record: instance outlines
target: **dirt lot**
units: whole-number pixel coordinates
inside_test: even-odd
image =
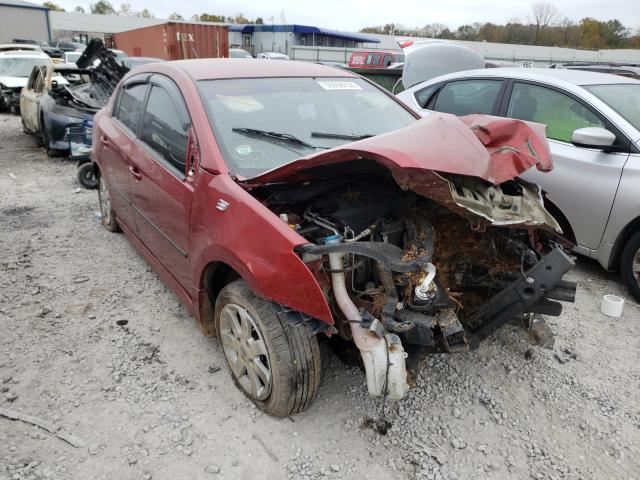
[[[97,193],[79,189],[75,181],[76,165],[64,159],[47,158],[34,138],[22,134],[19,117],[0,114],[0,408],[33,415],[52,425],[55,435],[27,424],[0,417],[0,479],[312,479],[456,479],[515,478],[640,479],[640,311],[614,277],[584,259],[569,277],[579,282],[577,302],[551,323],[557,335],[554,351],[532,347],[522,332],[506,326],[473,353],[430,356],[407,399],[388,409],[389,433],[383,436],[367,426],[380,407],[366,396],[363,374],[332,357],[318,397],[309,411],[289,419],[274,419],[261,414],[233,385],[217,342],[202,336],[192,318],[121,234],[109,234],[96,222]],[[627,301],[622,319],[610,319],[599,313],[599,301],[603,293],[621,294]],[[76,448],[57,437],[71,433],[82,445]]]

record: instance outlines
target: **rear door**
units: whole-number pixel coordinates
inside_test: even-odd
[[[144,110],[136,153],[133,157],[133,168],[131,174],[131,190],[139,237],[157,258],[187,290],[192,291],[189,265],[189,221],[193,191],[193,177],[195,170],[188,162],[188,147],[195,141],[187,106],[177,86],[167,77],[155,74],[151,79],[151,86]]]
[[[514,81],[508,90],[501,112],[503,116],[547,124],[547,136],[555,167],[550,173],[543,173],[534,168],[521,175],[524,179],[538,184],[547,192],[547,196],[566,216],[574,232],[577,244],[590,249],[596,249],[600,244],[616,194],[624,165],[629,156],[629,151],[607,153],[600,150],[575,146],[571,142],[571,136],[574,130],[585,127],[601,127],[612,131],[617,137],[616,144],[623,145],[629,142],[622,133],[605,118],[578,97],[550,86],[530,82]]]
[[[97,155],[100,159],[101,174],[105,176],[109,189],[112,205],[120,221],[132,230],[136,231],[135,222],[132,205],[130,178],[133,167],[133,159],[137,154],[136,141],[144,104],[149,87],[147,80],[149,75],[133,77],[120,87],[111,118],[104,116],[98,126],[97,137],[94,146]]]

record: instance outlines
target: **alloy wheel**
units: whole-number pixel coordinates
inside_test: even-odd
[[[271,392],[272,380],[272,374],[266,344],[260,330],[248,310],[236,304],[230,303],[225,305],[220,314],[220,327],[219,336],[226,359],[237,382],[250,396],[257,400],[265,400]]]

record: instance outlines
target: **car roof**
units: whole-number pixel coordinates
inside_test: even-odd
[[[51,58],[47,54],[41,51],[35,50],[15,50],[11,51],[0,51],[0,57],[7,58],[5,57],[24,58]]]
[[[12,51],[17,50],[34,51],[40,51],[41,49],[39,45],[35,44],[15,43],[9,44],[0,44],[0,51]]]
[[[541,68],[494,68],[490,69],[479,69],[453,73],[440,77],[442,80],[455,78],[475,76],[483,76],[515,78],[527,80],[557,83],[566,82],[575,85],[582,86],[587,85],[610,84],[640,83],[639,81],[628,78],[610,74],[580,70]]]
[[[257,62],[253,59],[243,59],[239,58],[231,59],[201,59],[172,61],[162,64],[174,66],[182,70],[196,80],[215,79],[281,77],[316,77],[314,76],[355,78],[358,76],[350,72],[318,64],[292,61],[288,62]]]

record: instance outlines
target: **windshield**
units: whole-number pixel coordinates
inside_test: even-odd
[[[610,84],[606,85],[590,85],[583,87],[602,100],[629,122],[638,130],[640,130],[640,84]]]
[[[416,118],[393,99],[362,79],[361,78],[267,78],[199,81],[199,89],[219,146],[231,171],[240,177],[251,178],[307,155],[356,140],[402,128],[414,122]]]
[[[46,66],[51,64],[51,61],[47,58],[34,57],[32,58],[0,58],[0,76],[17,77],[29,77],[32,71],[34,66]]]

